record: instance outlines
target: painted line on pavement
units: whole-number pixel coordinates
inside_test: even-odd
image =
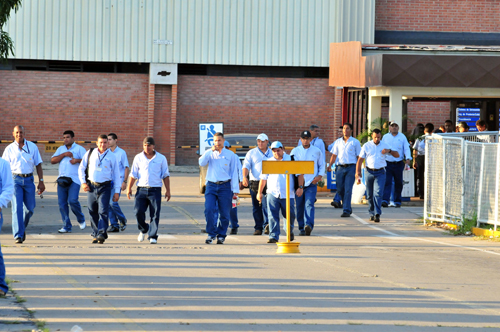
[[[170,207],[180,213],[184,215],[189,220],[193,223],[199,226],[202,226],[191,214],[181,207],[176,205],[171,205]]]

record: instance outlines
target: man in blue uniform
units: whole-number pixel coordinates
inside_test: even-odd
[[[126,152],[117,145],[118,136],[114,133],[110,133],[108,136],[108,140],[109,148],[115,155],[117,159],[119,166],[120,171],[121,191],[125,190],[129,173],[129,165]],[[119,230],[124,231],[126,228],[127,220],[119,205],[119,203],[117,202],[110,201],[109,217],[110,223],[110,227],[108,228],[108,232],[119,232]],[[112,189],[111,198],[115,192]]]
[[[7,208],[9,201],[12,199],[14,191],[14,186],[10,166],[8,162],[0,158],[0,232],[2,227],[3,223],[2,209]],[[5,279],[6,274],[4,261],[0,245],[0,296],[4,296],[8,291],[8,286]]]

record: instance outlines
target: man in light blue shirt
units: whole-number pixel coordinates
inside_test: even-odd
[[[295,161],[314,161],[314,174],[304,174],[302,183],[299,178],[299,187],[297,190],[297,196],[296,200],[297,208],[297,219],[300,232],[300,235],[304,235],[309,236],[314,228],[314,221],[315,209],[314,204],[316,200],[317,188],[317,184],[322,178],[322,176],[325,172],[325,163],[324,156],[319,149],[311,144],[312,139],[310,131],[303,131],[301,134],[301,139],[302,145],[293,149],[291,155]]]
[[[115,192],[113,196],[113,201],[117,202],[119,198],[119,192],[121,188],[119,167],[116,157],[108,148],[108,136],[103,134],[98,137],[97,142],[97,149],[90,149],[83,157],[79,167],[79,179],[82,184],[83,191],[87,192],[88,202],[88,208],[91,219],[92,233],[93,239],[92,243],[97,243],[102,244],[108,237],[107,232],[109,216],[109,205],[112,187],[113,185]]]
[[[114,133],[108,134],[108,139],[109,149],[114,153],[117,158],[118,163],[120,169],[121,191],[125,190],[127,185],[127,181],[129,174],[129,165],[126,152],[117,145],[118,136]],[[118,203],[116,202],[110,201],[109,217],[110,223],[110,227],[108,228],[108,232],[115,232],[124,231],[126,228],[127,220]],[[115,194],[114,190],[112,190],[111,197]]]
[[[391,155],[387,155],[386,180],[382,203],[382,207],[387,207],[390,200],[393,178],[394,180],[394,202],[397,208],[401,208],[401,195],[403,187],[403,173],[405,166],[405,157],[408,165],[412,159],[408,141],[405,135],[399,132],[399,125],[395,122],[391,122],[389,128],[389,132],[383,136],[382,141],[388,145],[389,145],[390,149],[398,152],[398,157],[394,157]]]
[[[78,169],[84,154],[86,153],[84,148],[74,142],[74,131],[68,130],[63,133],[64,145],[58,148],[51,159],[51,164],[55,164],[59,163],[59,175],[57,181],[57,185],[58,203],[63,223],[63,227],[57,231],[60,233],[70,233],[72,230],[72,225],[69,216],[69,205],[76,217],[81,229],[85,229],[86,225],[84,214],[82,213],[81,206],[78,199],[81,185],[78,175]]]
[[[313,124],[309,127],[309,131],[311,135],[311,145],[316,147],[321,150],[323,162],[324,160],[325,162],[325,153],[326,153],[325,149],[325,145],[324,141],[320,138],[319,137],[320,133],[320,129],[319,126]],[[300,138],[297,146],[301,146],[303,144],[301,139]]]
[[[294,235],[293,231],[295,216],[295,210],[294,203],[295,193],[293,175],[279,174],[262,174],[262,166],[260,166],[260,180],[257,198],[258,201],[262,202],[264,197],[263,192],[264,187],[267,186],[267,199],[269,219],[270,231],[268,243],[276,243],[279,241],[280,229],[280,210],[282,215],[286,219],[286,176],[290,176],[290,186],[289,190],[290,206],[290,226],[291,232],[290,237],[292,242],[294,239]],[[281,142],[276,141],[271,144],[271,148],[274,156],[268,159],[270,161],[292,161],[291,157],[284,152],[284,148]],[[285,220],[284,230],[287,231],[287,225]]]
[[[39,196],[45,191],[45,187],[43,177],[42,160],[37,146],[24,138],[25,130],[24,126],[16,126],[13,131],[13,135],[15,139],[13,143],[7,146],[3,153],[3,159],[9,162],[12,173],[14,185],[14,194],[12,198],[12,230],[16,245],[24,242],[26,238],[26,231],[29,221],[33,214],[36,205],[35,198],[35,189],[33,171],[35,167],[39,178],[39,183],[37,187]]]
[[[268,136],[263,133],[257,136],[257,147],[252,149],[247,152],[243,165],[243,187],[249,187],[251,196],[253,209],[253,216],[255,224],[254,228],[255,230],[253,235],[262,235],[262,233],[269,234],[268,214],[267,209],[266,192],[266,188],[263,189],[263,194],[262,203],[257,200],[258,189],[262,166],[262,161],[271,158],[273,154],[272,153],[268,146]],[[247,176],[251,177],[249,182]]]
[[[146,233],[151,244],[156,244],[158,237],[158,231],[161,208],[161,197],[162,181],[166,188],[165,197],[169,202],[171,196],[168,163],[166,157],[155,150],[155,142],[153,137],[146,137],[143,141],[143,151],[135,156],[130,174],[130,181],[127,186],[127,196],[129,200],[132,193],[132,187],[137,179],[137,192],[136,192],[134,209],[140,232],[138,238],[139,243],[144,240]],[[146,222],[146,212],[149,206],[150,213],[150,221],[149,226]]]
[[[224,148],[224,135],[220,132],[216,132],[213,138],[213,146],[205,152],[199,159],[199,165],[203,167],[208,165],[206,177],[205,205],[206,231],[208,235],[205,243],[210,244],[217,239],[217,244],[223,244],[225,240],[229,223],[232,205],[232,201],[237,199],[239,192],[239,183],[238,168],[233,152]],[[215,217],[217,210],[219,215],[220,221],[219,226]]]
[[[352,137],[352,125],[349,123],[344,123],[343,130],[343,138],[336,141],[335,144],[331,150],[332,155],[330,161],[330,165],[337,163],[336,172],[336,177],[337,191],[341,197],[343,204],[343,212],[341,217],[348,217],[352,214],[351,201],[352,190],[355,180],[355,173],[357,160],[361,149],[360,143],[357,139]],[[328,169],[329,173],[331,170],[331,165]]]
[[[370,221],[380,222],[381,206],[386,175],[385,167],[387,166],[386,159],[388,155],[392,155],[394,157],[399,157],[399,153],[396,151],[392,151],[390,147],[381,140],[381,131],[378,129],[374,129],[371,136],[373,140],[364,144],[360,153],[356,168],[356,178],[358,185],[361,180],[361,167],[366,158],[365,184],[366,184],[367,199],[369,206]]]
[[[3,224],[3,220],[2,209],[7,208],[9,202],[12,199],[14,191],[14,187],[12,175],[10,166],[8,162],[0,158],[0,233]],[[8,286],[5,279],[6,274],[4,261],[0,245],[0,296],[4,296],[8,291]]]

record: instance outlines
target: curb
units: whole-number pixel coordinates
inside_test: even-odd
[[[500,231],[496,231],[485,229],[472,227],[472,233],[477,236],[481,236],[492,237],[490,236],[496,237],[500,237]]]

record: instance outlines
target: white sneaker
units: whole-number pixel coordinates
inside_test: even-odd
[[[66,228],[62,228],[57,231],[60,233],[71,233],[71,231],[69,230],[64,229]]]
[[[157,240],[153,238],[150,239],[150,244],[157,244]]]
[[[140,232],[138,238],[138,242],[143,242],[145,238],[146,233],[144,233]]]
[[[86,222],[85,221],[81,223],[79,223],[80,225],[80,229],[83,230],[86,228]]]

